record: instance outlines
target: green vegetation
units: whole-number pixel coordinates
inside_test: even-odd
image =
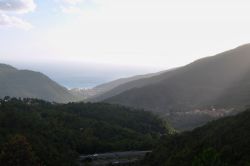
[[[0,165],[7,166],[33,166],[31,165],[38,166],[39,160],[36,158],[31,146],[25,137],[21,135],[15,135],[14,137],[13,135],[7,143],[3,145],[0,156]]]
[[[6,96],[16,97],[29,98],[37,98],[49,101],[54,101],[62,103],[65,103],[71,101],[77,101],[79,100],[75,97],[64,87],[55,82],[45,75],[39,72],[36,72],[28,70],[19,70],[11,66],[3,64],[0,63],[0,98],[2,98]]]
[[[62,165],[78,165],[78,158],[79,154],[99,153],[113,151],[140,150],[147,150],[152,148],[159,139],[162,134],[168,132],[167,125],[157,117],[148,112],[132,110],[128,108],[115,105],[106,104],[102,103],[98,104],[82,103],[56,104],[34,99],[11,99],[6,97],[4,100],[0,100],[0,161],[1,165],[12,165],[7,162],[10,161],[16,162],[19,166],[28,165],[20,162],[20,161],[39,164],[49,166]]]
[[[250,96],[249,90],[250,88],[250,58],[249,54],[250,50],[250,45],[245,45],[235,49],[224,52],[215,56],[203,58],[185,66],[161,73],[151,77],[137,80],[123,84],[102,95],[105,102],[127,106],[136,108],[140,108],[160,114],[162,117],[166,118],[173,127],[181,131],[193,129],[203,125],[212,119],[220,118],[221,116],[210,110],[217,109],[226,109],[222,112],[223,116],[228,114],[228,110],[233,109],[235,111],[245,109],[245,105],[249,104]],[[196,110],[202,110],[198,114]]]
[[[143,165],[158,166],[249,166],[250,162],[250,110],[249,110],[236,116],[224,118],[210,123],[202,127],[196,129],[191,132],[187,132],[179,134],[172,136],[167,136],[162,139],[157,147],[151,155],[147,157]]]

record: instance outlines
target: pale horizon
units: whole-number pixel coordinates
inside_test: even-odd
[[[122,77],[126,77],[134,75],[143,74],[165,70],[185,65],[203,57],[212,56],[219,53],[250,42],[249,30],[250,26],[250,2],[243,0],[220,1],[210,0],[201,1],[197,0],[186,1],[180,0],[118,0],[114,1],[110,0],[48,0],[41,1],[35,0],[1,0],[0,5],[0,43],[3,47],[0,51],[0,62],[9,64],[19,68],[24,68],[41,71],[67,87],[72,87],[64,81],[70,77],[60,78],[56,75],[60,69],[67,71],[65,64],[70,71],[78,71],[74,73],[67,72],[67,74],[75,74],[79,77],[88,77],[92,75],[101,75],[105,77],[92,84],[92,86]],[[56,65],[54,71],[46,69],[51,68]],[[86,68],[83,74],[79,74]],[[95,76],[93,79],[99,80]],[[91,78],[87,81],[91,82]]]

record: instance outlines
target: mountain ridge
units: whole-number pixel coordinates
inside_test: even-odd
[[[11,96],[9,97],[36,98],[43,99],[45,100],[57,102],[67,102],[76,100],[76,99],[73,95],[69,93],[67,89],[49,78],[49,77],[40,72],[37,72],[29,70],[19,70],[9,65],[4,64],[0,64],[0,87],[1,91],[0,93],[0,97]]]
[[[122,78],[118,79],[105,83],[99,85],[95,87],[90,89],[86,89],[76,88],[70,89],[70,92],[74,95],[81,99],[79,100],[81,100],[93,102],[97,102],[109,97],[113,96],[127,90],[126,88],[122,89],[118,87],[128,84],[130,84],[130,82],[134,82],[134,81],[138,80],[155,76],[164,72],[166,71],[162,71],[160,72],[152,73],[141,75],[137,75],[135,76]],[[131,85],[133,86],[137,86],[132,83]],[[132,87],[127,87],[130,88]]]
[[[237,92],[249,91],[250,87],[249,83],[250,79],[248,73],[250,73],[250,44],[247,44],[216,55],[200,59],[180,68],[162,74],[154,77],[148,78],[148,81],[154,82],[153,84],[149,84],[145,86],[130,89],[110,98],[103,100],[106,102],[144,109],[150,111],[160,114],[174,123],[175,127],[183,129],[192,129],[198,125],[186,127],[191,122],[198,121],[204,118],[204,122],[199,124],[198,126],[203,124],[212,119],[210,119],[206,111],[202,111],[202,110],[225,109],[227,115],[227,110],[233,110],[237,111],[241,109],[246,105],[248,105],[248,98],[250,101],[250,95],[246,92],[242,94]],[[204,117],[200,117],[200,115],[190,115],[190,111],[194,113],[196,109],[201,110],[200,114],[204,113]],[[175,123],[185,123],[180,126]],[[233,97],[236,100],[228,100]]]

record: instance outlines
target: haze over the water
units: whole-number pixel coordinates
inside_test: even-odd
[[[30,62],[30,63],[14,61],[8,62],[4,63],[10,64],[20,69],[28,69],[42,72],[47,75],[54,80],[58,82],[68,88],[77,88],[75,87],[84,88],[91,88],[96,86],[122,77],[126,77],[143,74],[153,72],[159,71],[159,69],[148,68],[144,67],[133,66],[121,65],[116,65],[118,66],[108,64],[94,63],[90,64],[82,62],[43,62]]]
[[[186,64],[202,57],[209,56],[235,47],[250,42],[249,30],[250,26],[250,2],[246,0],[152,0],[31,0],[0,0],[0,63],[8,63],[17,67],[41,71],[65,86],[70,87],[92,87],[101,83],[122,77],[168,69]]]

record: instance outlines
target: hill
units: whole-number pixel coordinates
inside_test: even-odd
[[[201,125],[212,119],[228,115],[234,113],[248,105],[250,100],[250,93],[248,93],[250,89],[250,44],[247,44],[211,57],[203,58],[183,67],[163,73],[162,74],[141,80],[137,80],[137,82],[144,82],[143,86],[130,89],[110,98],[103,100],[106,102],[125,105],[136,108],[140,108],[154,112],[166,118],[177,128],[182,130],[191,129]],[[132,84],[135,82],[130,82],[128,83]]]
[[[158,73],[152,73],[143,75],[139,75],[131,77],[126,78],[122,78],[109,82],[102,84],[90,89],[86,89],[74,88],[70,90],[71,93],[76,96],[80,99],[82,100],[95,102],[100,101],[107,98],[111,97],[127,90],[141,85],[142,84],[130,83],[131,82],[135,82],[136,80],[140,80],[146,78],[148,78],[154,76],[164,72],[160,72]],[[128,86],[127,84],[128,82]]]
[[[52,166],[59,165],[63,166],[74,165],[79,165],[78,160],[79,154],[90,154],[117,151],[140,150],[147,150],[152,148],[158,141],[161,135],[169,131],[166,123],[150,113],[138,110],[134,110],[124,107],[101,103],[96,104],[84,103],[54,104],[40,100],[34,99],[12,99],[6,98],[0,101],[0,164],[8,162],[2,159],[6,150],[11,152],[9,156],[14,162],[18,159],[12,157],[18,155],[21,145],[15,143],[17,147],[7,146],[7,150],[6,145],[13,144],[13,139],[20,135],[26,138],[33,150],[33,154],[37,155],[37,161],[43,165]]]
[[[67,102],[76,100],[76,98],[65,88],[55,82],[43,74],[41,73],[28,70],[19,70],[11,66],[3,64],[0,64],[0,98],[3,98],[4,96],[19,97],[24,97],[44,99],[45,100],[59,102]]]
[[[202,127],[198,128],[191,132],[185,132],[171,137],[167,136],[162,139],[157,147],[150,156],[147,156],[144,166],[212,166],[249,166],[250,164],[250,120],[250,110],[249,110],[236,116],[224,118],[210,123]]]

